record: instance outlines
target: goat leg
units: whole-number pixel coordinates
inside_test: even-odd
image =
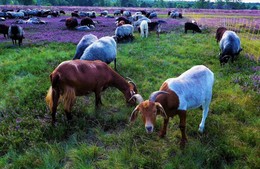
[[[67,121],[71,121],[72,120],[72,116],[70,112],[69,111],[65,111],[66,117],[67,117]]]
[[[52,100],[53,104],[51,109],[52,115],[52,124],[54,125],[56,121],[56,116],[55,118],[57,109],[59,97],[60,92],[59,94],[59,90],[55,89],[53,89],[52,92]]]
[[[95,105],[97,109],[99,106],[100,105],[102,105],[101,98],[101,90],[97,90],[95,93]]]
[[[159,137],[161,137],[161,138],[165,136],[166,134],[166,132],[169,120],[169,117],[168,117],[165,119],[164,120],[163,126],[160,132],[159,133]]]
[[[179,111],[178,116],[179,114],[180,122],[179,127],[181,131],[182,136],[180,144],[181,148],[184,148],[187,141],[186,133],[185,128],[186,130],[186,111]]]

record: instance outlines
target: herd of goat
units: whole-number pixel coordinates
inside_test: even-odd
[[[159,90],[152,93],[148,100],[144,100],[138,92],[136,84],[131,80],[127,80],[118,73],[116,66],[117,43],[127,40],[133,41],[133,36],[134,28],[139,28],[142,37],[147,37],[150,30],[156,29],[158,36],[160,32],[160,26],[164,21],[151,22],[151,17],[157,17],[156,13],[150,13],[148,14],[143,11],[138,12],[133,15],[128,11],[117,10],[112,17],[117,16],[116,21],[117,27],[114,36],[107,36],[99,38],[92,34],[88,34],[84,35],[77,45],[75,54],[72,60],[61,62],[50,75],[51,84],[46,97],[46,101],[52,114],[52,123],[55,124],[56,120],[56,113],[59,102],[63,103],[67,119],[72,120],[71,110],[75,102],[77,96],[83,96],[93,92],[95,93],[95,105],[97,109],[102,104],[101,97],[101,92],[110,87],[115,87],[123,93],[127,104],[132,105],[138,104],[131,114],[130,121],[134,121],[140,113],[147,133],[153,132],[157,114],[161,115],[164,119],[163,125],[159,135],[161,137],[165,136],[169,119],[178,114],[180,121],[179,125],[182,135],[181,142],[181,146],[185,146],[187,139],[185,130],[186,126],[186,110],[202,107],[203,110],[201,122],[199,126],[199,131],[203,132],[212,97],[212,92],[214,81],[214,74],[210,69],[202,65],[197,65],[181,74],[179,77],[167,79],[161,86]],[[228,30],[224,27],[219,27],[216,32],[216,39],[219,44],[221,52],[219,58],[221,65],[227,63],[230,58],[232,63],[242,49],[239,38],[235,32]],[[94,12],[84,14],[79,12],[71,12],[72,17],[67,18],[65,23],[68,28],[72,29],[78,26],[77,17],[85,16],[81,21],[81,26],[95,26],[94,20],[90,19],[96,17]],[[0,28],[0,33],[8,36],[14,41],[18,40],[20,45],[24,37],[22,27],[18,25],[7,26],[1,23]],[[188,30],[202,32],[196,23],[188,22],[184,24],[186,34]],[[181,13],[172,11],[167,14],[175,19],[177,17],[182,18]],[[110,17],[107,11],[103,11],[99,16]],[[107,65],[114,61],[114,69]]]

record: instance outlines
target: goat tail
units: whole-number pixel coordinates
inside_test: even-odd
[[[51,111],[51,112],[55,111],[57,110],[55,110],[57,106],[59,101],[60,93],[58,86],[59,81],[60,77],[59,74],[53,74],[53,73],[50,75],[51,85],[49,89],[45,98],[45,100]]]
[[[50,109],[51,110],[52,110],[53,104],[52,94],[53,90],[51,85],[50,87],[45,98],[45,100]]]
[[[64,92],[61,97],[61,99],[63,103],[65,111],[70,112],[73,105],[74,105],[76,98],[76,96],[74,88],[70,87],[67,86],[64,90]]]

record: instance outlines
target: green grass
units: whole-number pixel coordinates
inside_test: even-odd
[[[199,109],[188,111],[187,128],[188,143],[184,151],[179,148],[181,134],[178,125],[179,120],[177,116],[170,121],[166,138],[160,139],[157,135],[162,123],[162,118],[158,117],[156,125],[156,132],[150,135],[146,134],[143,124],[139,117],[135,123],[130,124],[128,120],[134,107],[127,107],[122,93],[114,88],[107,89],[102,95],[103,106],[96,112],[94,108],[94,95],[90,93],[88,103],[84,97],[79,97],[73,109],[73,118],[71,125],[67,123],[62,107],[59,106],[57,115],[58,123],[56,127],[52,127],[50,113],[45,103],[44,99],[50,84],[49,75],[60,62],[71,59],[74,54],[76,45],[65,43],[55,43],[17,47],[0,44],[0,84],[0,168],[130,168],[164,168],[168,169],[177,168],[256,168],[260,166],[259,130],[260,126],[260,96],[250,77],[255,74],[260,76],[259,72],[254,72],[252,68],[260,64],[245,57],[246,49],[233,64],[228,64],[223,67],[219,65],[218,56],[219,50],[215,40],[213,31],[208,30],[205,34],[184,34],[178,31],[161,35],[158,40],[153,32],[147,39],[141,39],[137,34],[134,43],[118,45],[118,72],[125,77],[130,77],[136,82],[140,94],[147,99],[152,91],[158,90],[161,84],[168,78],[177,76],[194,65],[203,64],[210,68],[215,73],[215,81],[209,115],[206,122],[205,133],[201,134],[197,132],[201,117],[202,111]]]

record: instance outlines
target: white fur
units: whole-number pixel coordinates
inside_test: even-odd
[[[98,39],[95,35],[91,34],[86,34],[88,35],[84,35],[81,39],[77,45],[76,50],[76,52],[74,56],[73,60],[76,59],[80,59],[80,58],[84,52],[85,49],[94,42],[98,40]]]
[[[148,36],[148,22],[145,20],[143,20],[140,25],[141,37],[144,38],[144,37],[147,38]]]
[[[177,95],[179,99],[179,105],[178,110],[187,110],[197,108],[201,106],[202,106],[203,109],[202,120],[199,126],[199,132],[203,132],[205,124],[205,121],[207,117],[212,96],[212,91],[214,80],[214,75],[212,71],[206,67],[202,65],[198,65],[193,67],[182,74],[179,76],[180,77],[167,79],[166,82],[171,90],[175,92]]]
[[[128,24],[125,24],[121,26],[116,28],[115,33],[116,36],[118,37],[122,37],[126,36],[133,35],[134,29],[132,25]]]
[[[110,63],[116,59],[117,50],[117,46],[115,41],[112,37],[106,36],[95,41],[84,50],[84,52],[81,57],[80,60],[100,60],[107,63]]]

